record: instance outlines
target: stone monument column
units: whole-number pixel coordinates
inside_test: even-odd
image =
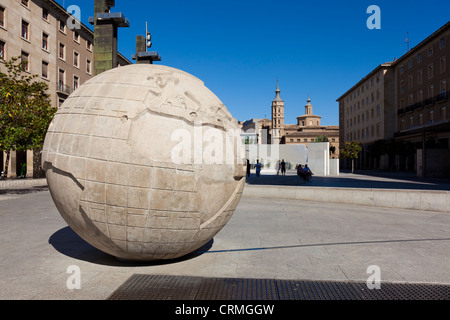
[[[117,53],[118,27],[129,27],[129,22],[122,13],[111,13],[109,9],[115,5],[115,0],[95,0],[94,7],[94,17],[89,17],[89,22],[94,25],[94,75],[97,75],[107,70],[117,67]]]

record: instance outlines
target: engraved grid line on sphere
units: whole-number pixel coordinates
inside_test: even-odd
[[[197,249],[212,239],[229,221],[241,197],[245,182],[245,174],[241,151],[238,146],[224,151],[232,152],[232,162],[216,165],[200,162],[174,163],[168,152],[177,143],[168,139],[166,134],[182,126],[192,132],[198,120],[203,129],[214,128],[219,136],[229,135],[241,144],[237,123],[220,100],[198,78],[176,69],[158,65],[141,66],[124,66],[117,70],[109,70],[89,80],[72,94],[57,112],[47,134],[42,155],[51,192],[61,214],[76,233],[96,248],[119,258],[129,260],[144,260],[173,259],[187,254]],[[236,174],[243,178],[235,180]]]

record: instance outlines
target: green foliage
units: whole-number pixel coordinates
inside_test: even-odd
[[[358,158],[358,154],[362,151],[362,147],[360,143],[356,141],[349,141],[351,142],[346,142],[342,149],[341,148],[340,154],[341,158],[346,158],[353,159]]]
[[[24,71],[24,65],[20,62],[19,58],[13,58],[5,63],[7,74],[0,72],[0,150],[8,151],[13,150],[22,151],[42,148],[46,133],[49,125],[57,109],[51,106],[49,96],[46,92],[49,86],[44,82],[34,81],[37,75],[31,75]]]
[[[329,142],[329,141],[328,137],[323,135],[319,135],[316,139],[315,137],[315,142]]]

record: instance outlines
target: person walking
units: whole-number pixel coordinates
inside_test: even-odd
[[[258,159],[256,165],[255,163],[256,176],[258,177],[260,176],[261,168],[261,162],[260,164]]]
[[[281,172],[283,176],[285,176],[286,170],[286,164],[284,160],[284,158],[281,163]]]
[[[250,162],[248,158],[247,161],[246,174],[249,179],[250,176]]]

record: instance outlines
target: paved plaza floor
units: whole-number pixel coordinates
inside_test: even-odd
[[[120,261],[94,248],[78,237],[67,225],[55,208],[48,189],[36,189],[0,193],[0,299],[77,299],[100,300],[106,299],[129,278],[135,274],[249,278],[315,280],[338,281],[366,281],[372,273],[367,272],[370,265],[379,267],[382,282],[450,284],[450,213],[444,212],[398,209],[283,199],[243,197],[229,223],[208,244],[186,257],[172,261],[149,263],[134,263]],[[77,266],[81,272],[81,289],[71,289],[67,287],[71,266]],[[397,179],[391,183],[401,184],[406,182]],[[381,177],[373,177],[374,182],[380,181]],[[443,187],[444,183],[434,183]]]

